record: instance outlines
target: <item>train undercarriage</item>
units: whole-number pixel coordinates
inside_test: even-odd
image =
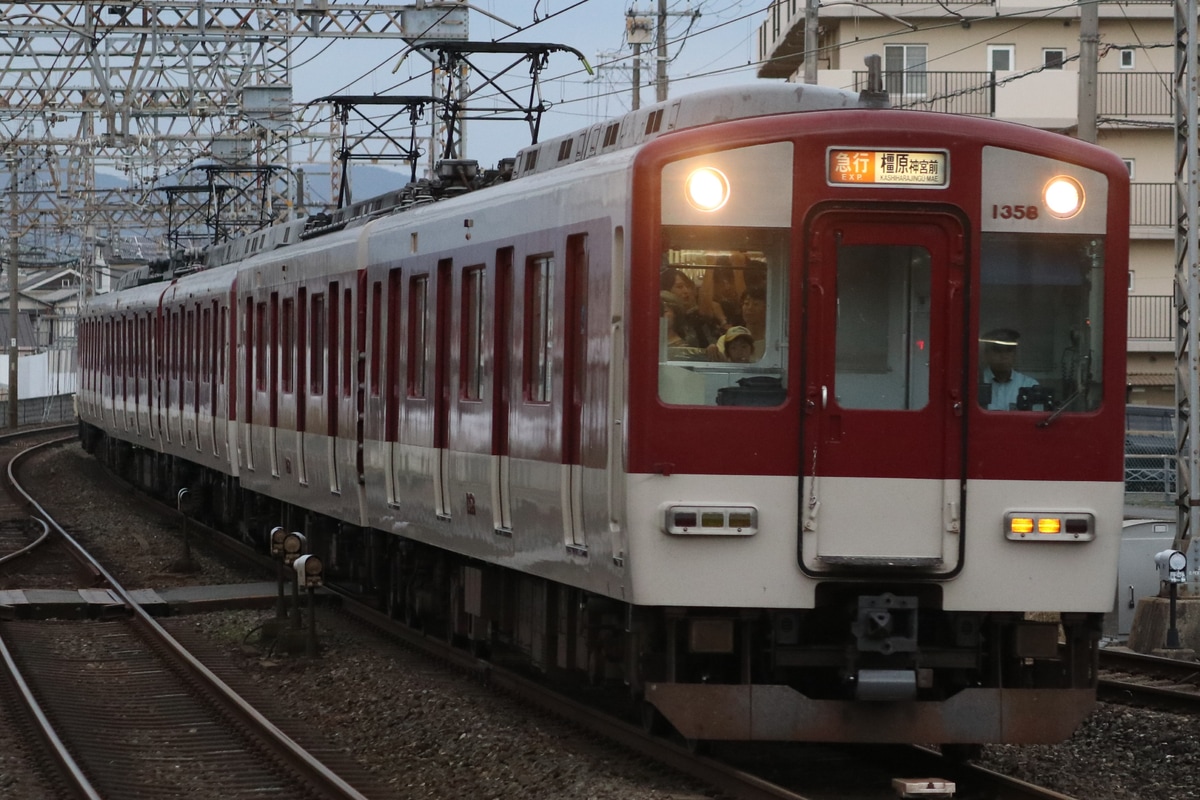
[[[171,504],[186,487],[191,513],[201,521],[266,550],[267,532],[277,525],[306,533],[310,551],[322,558],[326,581],[431,634],[456,641],[480,654],[582,684],[603,685],[626,692],[646,725],[661,728],[667,723],[687,739],[933,742],[950,744],[1054,742],[1070,736],[1094,703],[1102,615],[946,611],[937,583],[828,581],[819,585],[813,609],[676,608],[636,606],[465,557],[383,532],[356,527],[244,490],[231,477],[108,437],[93,427],[80,426],[83,445],[119,476]]]

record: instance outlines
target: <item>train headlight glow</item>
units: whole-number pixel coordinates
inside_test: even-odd
[[[1089,541],[1095,538],[1095,524],[1094,515],[1086,512],[1039,512],[1021,511],[1006,513],[1004,520],[1004,531],[1007,539],[1017,541],[1050,541],[1077,542]]]
[[[1062,219],[1068,219],[1074,217],[1082,210],[1085,200],[1085,195],[1081,184],[1073,178],[1066,176],[1057,176],[1049,181],[1043,189],[1043,198],[1046,208],[1052,216]]]
[[[702,167],[691,172],[688,176],[685,183],[685,195],[690,205],[698,210],[706,212],[713,212],[724,206],[730,197],[730,188],[728,180],[721,171],[710,167]]]

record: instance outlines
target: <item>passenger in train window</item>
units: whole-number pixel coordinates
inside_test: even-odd
[[[1012,328],[998,328],[987,332],[981,338],[985,363],[980,391],[980,404],[989,410],[1016,410],[1021,389],[1038,386],[1037,380],[1016,370],[1015,365],[1020,334]]]
[[[720,256],[717,260],[717,267],[709,271],[702,289],[710,287],[714,303],[719,306],[724,323],[730,326],[741,326],[745,324],[742,318],[740,296],[745,286],[741,283],[742,271],[733,269],[731,256]]]
[[[684,334],[683,322],[685,315],[682,305],[674,294],[669,291],[662,291],[660,295],[661,303],[661,313],[666,333],[665,339],[666,355],[667,360],[674,361],[683,360],[688,361],[707,360],[706,350],[702,348],[693,347],[688,344]]]
[[[754,361],[759,360],[765,354],[767,317],[766,285],[748,282],[748,286],[742,295],[742,315],[744,322],[744,327],[749,330],[754,344]],[[751,275],[751,271],[747,270],[747,279]],[[765,269],[763,275],[765,280]]]
[[[765,261],[754,259],[747,261],[747,266],[743,273],[743,278],[746,288],[761,288],[765,291],[767,280],[767,266]]]
[[[724,360],[736,363],[751,363],[759,359],[755,354],[755,341],[749,329],[739,326],[729,328],[723,336],[718,340],[718,348]]]
[[[660,290],[674,294],[682,309],[681,319],[676,320],[687,346],[703,349],[715,344],[724,328],[718,317],[713,314],[710,309],[698,306],[699,298],[694,281],[685,273],[679,269],[667,267],[660,274]]]

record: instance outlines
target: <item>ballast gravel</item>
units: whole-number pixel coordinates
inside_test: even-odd
[[[535,713],[465,678],[449,678],[435,667],[418,668],[361,632],[330,627],[331,615],[317,615],[324,656],[314,659],[263,654],[248,647],[254,629],[272,614],[263,610],[193,615],[174,621],[226,648],[249,680],[270,682],[289,703],[269,713],[297,714],[297,698],[303,698],[301,717],[365,765],[400,798],[431,798],[694,799],[714,796],[711,791],[621,750],[600,743],[554,718]],[[1055,746],[986,746],[979,764],[1082,800],[1200,800],[1200,725],[1194,717],[1101,704],[1072,738]],[[259,579],[196,551],[200,572],[185,577],[169,570],[179,554],[179,531],[122,499],[101,479],[98,462],[73,445],[37,458],[37,494],[55,500],[51,511],[131,585],[164,586],[186,583],[238,583]],[[21,779],[3,771],[20,768],[0,760],[0,793]],[[0,752],[8,752],[4,731],[0,729]]]

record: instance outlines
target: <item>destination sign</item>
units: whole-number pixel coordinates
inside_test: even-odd
[[[828,180],[831,185],[902,185],[938,188],[948,186],[948,154],[944,151],[855,150],[831,148],[828,152]]]

